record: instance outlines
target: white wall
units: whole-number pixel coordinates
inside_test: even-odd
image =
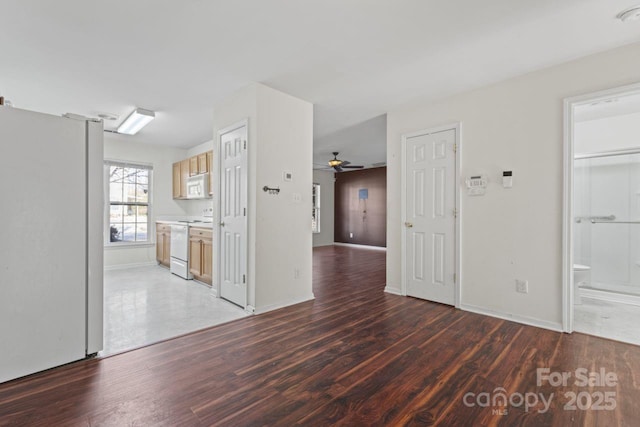
[[[182,200],[172,200],[172,164],[187,157],[187,151],[183,149],[161,146],[153,146],[129,141],[123,136],[117,136],[106,133],[104,140],[104,153],[105,159],[144,163],[153,165],[153,176],[151,200],[152,204],[151,219],[151,228],[149,232],[153,237],[153,243],[148,245],[129,247],[106,247],[104,255],[105,268],[112,268],[119,266],[150,264],[155,263],[155,221],[157,217],[182,216],[187,215],[187,208],[190,201]]]
[[[562,198],[563,176],[563,98],[633,83],[640,80],[640,44],[634,44],[515,78],[487,87],[448,98],[436,103],[419,102],[388,114],[387,162],[388,168],[387,287],[399,292],[401,284],[401,247],[402,219],[400,214],[401,148],[401,134],[457,121],[462,123],[461,177],[485,172],[491,180],[484,197],[462,196],[460,221],[462,237],[461,281],[463,306],[557,329],[561,328],[562,314]],[[513,189],[503,189],[498,180],[501,170],[513,170],[514,184]],[[529,280],[529,294],[519,294],[515,292],[515,278]]]
[[[312,238],[310,212],[312,180],[313,105],[260,84],[254,84],[237,92],[214,110],[214,157],[218,151],[217,132],[244,119],[249,119],[248,140],[248,167],[248,304],[253,306],[258,313],[313,298],[312,289]],[[264,193],[261,188],[266,185],[281,187],[281,193],[276,196]],[[285,169],[293,174],[293,182],[284,182],[282,173]],[[293,201],[294,193],[302,196],[300,204]],[[216,186],[219,165],[214,161]],[[214,193],[214,206],[218,206],[217,194]],[[297,279],[293,271],[298,270]],[[215,212],[216,220],[220,213]]]
[[[313,182],[320,185],[320,233],[313,233],[313,247],[319,246],[332,245],[334,241],[334,197],[335,173],[329,171],[313,170]]]

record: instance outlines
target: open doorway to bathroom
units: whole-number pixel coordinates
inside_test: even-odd
[[[569,192],[571,217],[565,219],[565,226],[571,231],[566,237],[570,243],[569,256],[565,255],[567,309],[571,316],[568,329],[589,334],[640,345],[640,85],[606,92],[568,101],[568,148],[567,153],[571,187]]]

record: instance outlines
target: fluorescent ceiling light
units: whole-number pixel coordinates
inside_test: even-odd
[[[137,108],[130,114],[118,128],[117,131],[118,133],[130,135],[134,135],[155,118],[155,114],[153,111]]]

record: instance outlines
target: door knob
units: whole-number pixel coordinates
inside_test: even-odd
[[[413,226],[414,225],[410,222],[405,222],[404,225],[408,228],[412,228]]]

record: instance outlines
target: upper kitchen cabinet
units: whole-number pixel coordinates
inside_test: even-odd
[[[209,195],[212,195],[212,185],[213,181],[211,176],[213,161],[213,151],[208,151],[173,164],[173,199],[187,199],[187,179],[191,176],[207,173],[209,173]]]
[[[180,199],[182,195],[181,190],[181,162],[177,162],[173,164],[173,181],[172,179],[173,185],[173,199]]]
[[[206,154],[206,161],[209,173],[209,195],[213,195],[213,151],[208,151]]]
[[[173,199],[186,199],[187,195],[187,181],[190,175],[190,162],[188,158],[179,162],[173,163],[173,177],[172,181],[173,193]]]
[[[188,159],[189,163],[189,175],[192,176],[199,174],[198,167],[198,156],[194,156]]]
[[[198,174],[202,174],[207,173],[210,171],[209,163],[207,159],[208,157],[208,153],[202,153],[197,156]]]

